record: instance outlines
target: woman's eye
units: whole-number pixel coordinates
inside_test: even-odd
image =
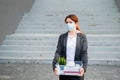
[[[74,23],[71,21],[70,22],[66,22],[66,24],[70,23]]]
[[[69,23],[73,23],[71,22],[66,22]]]

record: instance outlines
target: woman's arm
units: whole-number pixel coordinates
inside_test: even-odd
[[[58,41],[57,47],[54,58],[52,63],[53,69],[53,71],[55,71],[57,60],[58,62],[58,58],[59,58],[62,51],[62,45],[61,47],[62,43],[61,40],[61,36],[60,34]]]
[[[88,63],[88,58],[87,51],[88,47],[86,35],[84,33],[83,35],[83,42],[81,50],[81,60],[83,63],[84,72],[86,72],[87,65]]]

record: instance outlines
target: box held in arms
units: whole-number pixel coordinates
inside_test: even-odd
[[[73,61],[75,62],[70,62],[65,65],[61,65],[57,64],[56,66],[58,70],[58,75],[67,75],[80,76],[80,70],[83,66],[83,65],[82,61]]]

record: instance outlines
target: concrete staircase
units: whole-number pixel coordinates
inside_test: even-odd
[[[12,62],[22,62],[29,63],[33,62],[37,63],[42,62],[47,62],[47,63],[52,61],[56,48],[57,43],[59,35],[67,31],[66,26],[64,22],[64,18],[69,14],[73,13],[77,15],[79,18],[80,22],[81,30],[87,35],[89,48],[88,51],[89,60],[89,64],[115,64],[119,65],[120,63],[120,15],[114,2],[114,0],[64,0],[36,0],[30,12],[25,14],[23,17],[14,34],[6,36],[6,38],[2,45],[0,47],[0,61],[1,63]]]

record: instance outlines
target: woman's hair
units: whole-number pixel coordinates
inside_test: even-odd
[[[75,14],[72,14],[68,15],[65,19],[65,24],[68,17],[69,18],[74,21],[74,22],[78,24],[78,26],[76,26],[76,30],[80,31],[80,27],[78,23],[78,18]]]

